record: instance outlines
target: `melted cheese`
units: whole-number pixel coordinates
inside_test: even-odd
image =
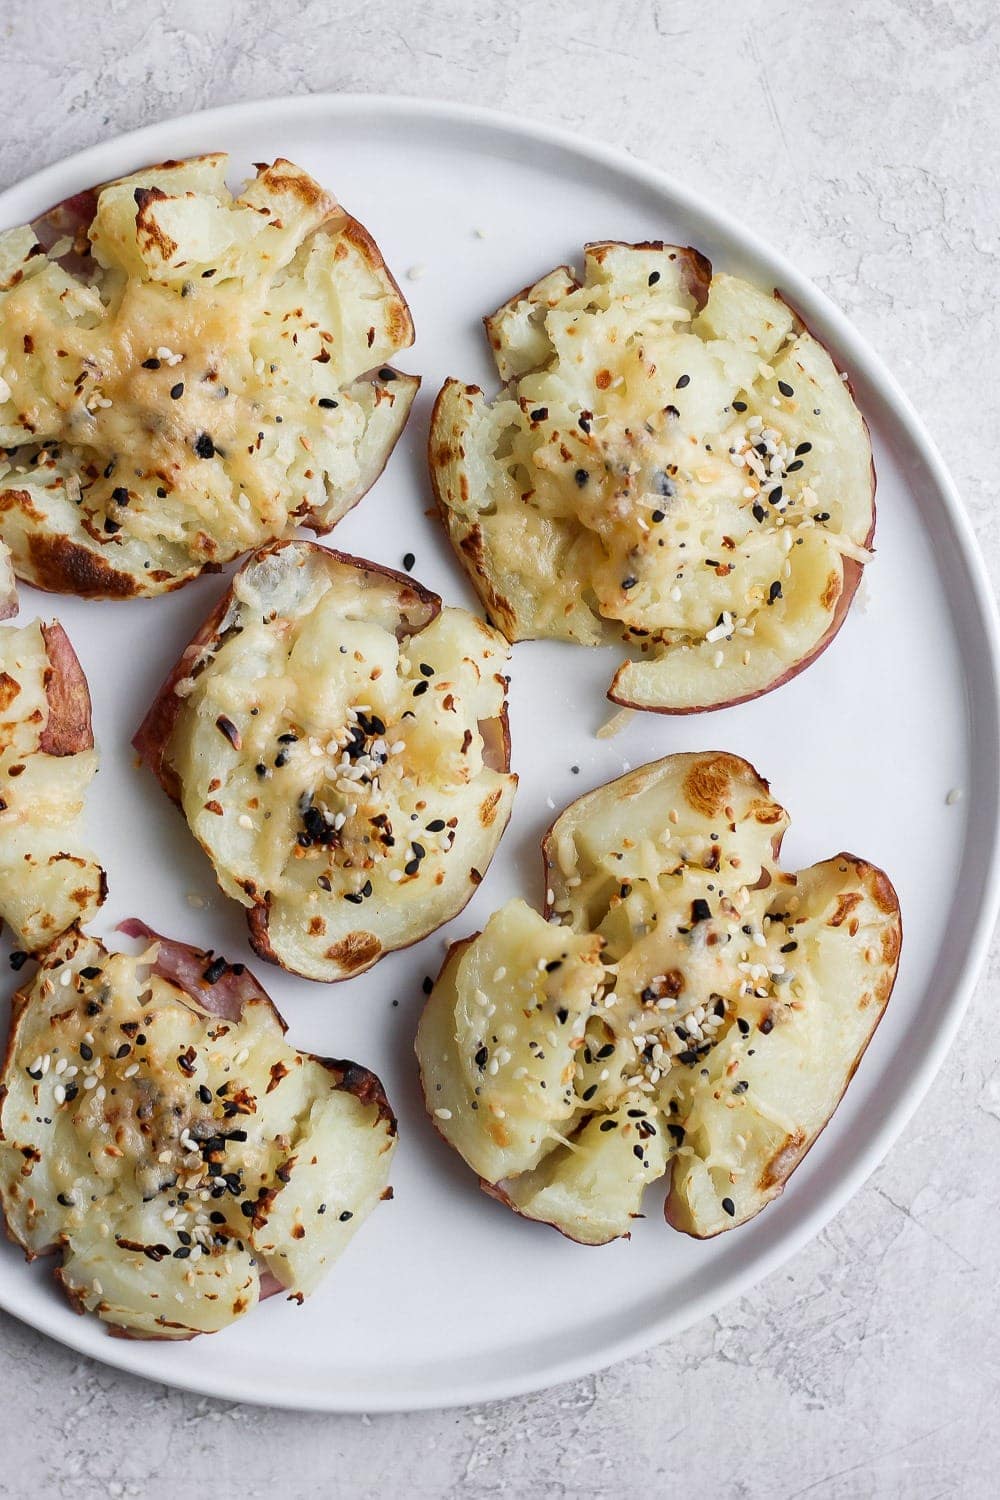
[[[493,616],[512,640],[542,635],[591,644],[622,638],[637,654],[612,691],[616,701],[666,709],[708,706],[763,690],[811,654],[833,626],[845,581],[842,558],[864,564],[873,522],[871,452],[863,421],[830,358],[780,301],[735,278],[719,275],[696,294],[677,269],[686,252],[654,247],[591,246],[583,284],[555,273],[487,321],[501,373],[512,382],[491,406],[477,389],[451,380],[439,396],[431,440],[432,469],[453,540]]]
[[[648,1182],[672,1170],[671,1223],[705,1235],[750,1217],[775,1195],[833,1111],[886,1002],[898,956],[899,926],[891,888],[880,873],[846,855],[791,877],[780,869],[774,850],[788,817],[747,763],[728,755],[677,755],[639,770],[578,800],[557,821],[546,840],[550,921],[511,901],[472,942],[452,950],[425,1011],[417,1042],[429,1108],[447,1110],[438,1128],[482,1177],[524,1214],[554,1223],[573,1237],[596,1243],[626,1232]],[[529,1004],[554,957],[567,964],[576,1000]],[[501,1136],[489,1111],[499,1099],[504,1114]]]
[[[22,256],[0,290],[0,441],[15,451],[0,475],[7,482],[1,524],[22,575],[46,583],[38,539],[65,536],[132,580],[137,592],[155,592],[288,531],[298,520],[328,530],[373,481],[405,420],[416,382],[379,367],[413,337],[407,309],[365,232],[303,174],[264,167],[242,196],[232,199],[224,184],[224,157],[206,182],[178,196],[165,195],[137,209],[148,173],[103,190],[90,232],[96,264],[93,285],[81,284],[55,260],[37,254],[22,230],[7,232],[8,263]],[[162,256],[164,240],[176,247],[166,263]]]
[[[391,1126],[377,1107],[344,1090],[340,1071],[286,1044],[274,1007],[260,998],[245,1004],[239,1022],[213,1016],[149,967],[156,950],[141,957],[108,953],[97,941],[75,933],[51,952],[18,1003],[0,1116],[0,1197],[9,1228],[30,1255],[58,1245],[62,1255],[61,1282],[76,1303],[118,1327],[166,1338],[218,1330],[254,1307],[265,1268],[292,1294],[310,1293],[383,1193],[394,1142]]]

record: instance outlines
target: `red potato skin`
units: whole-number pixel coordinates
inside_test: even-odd
[[[39,748],[43,753],[58,757],[73,755],[93,748],[92,707],[88,682],[78,658],[61,624],[54,622],[40,626],[50,664],[46,672],[45,688],[49,709],[48,721],[40,737]]]
[[[129,918],[120,923],[117,930],[130,937],[162,945],[152,969],[205,1011],[239,1022],[246,1002],[266,1002],[284,1035],[288,1027],[276,1006],[252,972],[241,965],[228,965],[224,976],[212,985],[205,982],[203,972],[216,958],[213,952],[162,937],[139,918]],[[314,1054],[306,1054],[331,1074],[334,1088],[353,1094],[364,1106],[375,1105],[379,1122],[385,1123],[391,1136],[398,1135],[398,1123],[380,1079],[373,1072],[349,1060],[324,1058]],[[29,1002],[25,990],[19,990],[11,1000],[11,1019],[1,1071],[4,1077],[13,1064],[19,1022]],[[109,1337],[140,1342],[187,1342],[202,1335],[200,1330],[187,1330],[182,1334],[168,1335],[142,1334],[116,1324],[107,1324]],[[60,1241],[34,1252],[18,1238],[5,1218],[4,1227],[7,1238],[21,1249],[28,1262],[51,1256],[62,1249]],[[286,1291],[286,1286],[268,1269],[262,1266],[259,1272],[259,1302]],[[74,1312],[84,1316],[87,1310],[80,1296],[68,1286],[60,1265],[52,1272]],[[185,1325],[162,1320],[167,1328],[182,1329]],[[0,1099],[7,1092],[0,1084]],[[382,1197],[392,1198],[390,1188]]]
[[[232,585],[194,636],[163,683],[131,743],[142,761],[152,772],[175,805],[181,806],[181,784],[167,757],[168,745],[183,703],[172,690],[186,676],[201,653],[217,637],[233,597]],[[279,542],[256,552],[243,565],[242,572],[263,555],[276,555],[289,546],[308,547],[335,563],[359,569],[397,584],[404,617],[396,632],[401,641],[419,633],[440,614],[441,598],[400,571],[310,542]],[[497,719],[478,724],[484,739],[484,761],[493,769],[509,775],[511,750],[507,705]],[[254,895],[254,905],[247,910],[249,941],[258,958],[284,968],[268,937],[270,898],[268,893]],[[366,971],[385,954],[381,946],[369,961],[329,981],[315,982],[341,983]],[[434,928],[417,934],[403,949],[427,937]],[[474,894],[473,886],[462,908]]]
[[[798,1154],[791,1158],[787,1168],[783,1162],[773,1191],[753,1214],[707,1235],[700,1235],[683,1225],[678,1201],[671,1184],[664,1206],[664,1217],[670,1227],[692,1239],[709,1240],[751,1221],[771,1203],[782,1195],[789,1180],[820,1138],[832,1120],[883,1018],[889,1003],[898,973],[898,951],[888,992],[877,1016],[875,1024],[852,1062],[845,1079],[844,1086],[833,1108],[821,1127]],[[896,917],[900,948],[902,943],[902,921],[898,897],[886,873],[859,857],[843,851],[834,858],[853,864],[860,878],[872,881],[884,897],[886,904],[883,909]]]

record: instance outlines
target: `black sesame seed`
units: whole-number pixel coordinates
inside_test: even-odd
[[[227,966],[226,959],[219,957],[214,959],[204,971],[202,977],[206,983],[212,985],[218,982],[226,972]]]
[[[577,486],[581,488],[585,487],[589,479],[589,473],[586,469],[578,468],[575,472],[574,476]]]
[[[603,1060],[610,1056],[614,1053],[615,1049],[614,1043],[610,1042],[604,1045],[597,1051],[596,1056],[597,1060]]]
[[[183,1244],[173,1251],[173,1258],[185,1259],[191,1256],[191,1248]]]
[[[211,1090],[203,1084],[198,1087],[198,1096],[201,1102],[207,1105],[212,1103],[213,1096]]]
[[[759,1028],[762,1033],[766,1035],[770,1033],[773,1029],[774,1021],[769,1017],[765,1017],[760,1023]]]
[[[71,1194],[60,1193],[57,1196],[57,1202],[64,1207],[69,1207],[74,1206],[75,1201]]]
[[[103,527],[104,531],[109,534],[116,534],[122,529],[120,524],[108,517],[104,519]]]
[[[214,456],[216,451],[214,442],[210,435],[206,433],[201,433],[196,440],[194,445],[195,451],[200,458],[205,459],[210,459]]]
[[[562,966],[562,959],[556,959],[545,964],[545,973],[552,973],[558,971]]]
[[[591,430],[592,413],[581,413],[578,419],[578,425],[585,434],[589,434]]]
[[[683,374],[678,378],[675,389],[684,389],[689,385],[691,376]]]
[[[319,407],[326,409],[336,409],[338,406],[338,402],[331,398],[320,398],[317,403]]]
[[[340,1213],[339,1218],[339,1222],[346,1222],[353,1218],[353,1211],[345,1210]]]
[[[532,421],[539,422],[546,420],[548,416],[548,407],[540,407],[530,412],[530,418]]]
[[[93,1049],[90,1045],[84,1042],[79,1045],[79,1054],[84,1061],[88,1062],[92,1061],[94,1056]]]
[[[795,951],[798,946],[798,942],[793,940],[783,945],[779,949],[780,953],[785,954]]]
[[[407,552],[403,557],[402,563],[404,570],[409,571],[412,569],[415,563],[415,554],[411,552]]]
[[[661,272],[657,271],[653,271],[648,275],[647,282],[648,286],[654,286],[660,279]]]
[[[91,980],[99,976],[102,971],[98,966],[88,966],[80,969],[80,976],[87,980]]]
[[[357,892],[347,892],[343,895],[345,900],[353,904],[361,904],[363,898],[361,894]]]
[[[679,1146],[683,1144],[686,1136],[685,1128],[675,1123],[667,1123],[667,1129],[675,1144]]]
[[[404,865],[404,873],[408,876],[418,875],[420,862],[418,859],[414,858],[407,861]]]
[[[814,515],[813,519],[818,523],[824,523],[830,519],[830,512],[821,512]]]
[[[661,523],[665,518],[665,512],[660,509],[654,509],[651,514],[651,520],[655,523]]]
[[[621,586],[623,590],[627,591],[633,588],[637,585],[638,581],[637,577],[633,575],[628,575],[622,582]]]
[[[112,494],[112,498],[119,506],[126,506],[129,504],[130,496],[128,488],[120,486],[113,489]]]
[[[414,685],[413,692],[413,696],[421,696],[427,692],[428,688],[428,682],[425,680],[421,680]]]
[[[179,382],[171,388],[169,395],[170,394],[171,399],[176,400],[180,399],[184,392],[184,386],[183,382]]]
[[[388,383],[397,379],[397,372],[390,367],[386,366],[378,371],[378,378],[384,382]]]
[[[740,413],[745,412],[748,408],[748,403],[738,400],[734,400],[732,403],[733,410]]]
[[[446,825],[444,820],[440,818],[435,818],[428,823],[426,827],[429,832],[438,832],[443,831]]]
[[[737,1017],[737,1026],[740,1032],[743,1036],[747,1036],[750,1031],[750,1025],[743,1017]]]
[[[727,1197],[722,1200],[721,1205],[725,1213],[731,1217],[735,1215],[735,1206],[732,1199]]]
[[[758,523],[763,522],[766,516],[766,512],[759,502],[755,502],[752,508],[752,514],[754,518]]]
[[[131,1050],[131,1047],[129,1043],[125,1042],[118,1047],[115,1054],[116,1060],[121,1060],[130,1054]]]
[[[749,1088],[749,1081],[744,1079],[734,1085],[732,1092],[737,1095],[746,1093]]]
[[[428,975],[423,977],[422,986],[422,990],[425,995],[429,995],[432,991],[434,987],[434,981],[432,977]]]
[[[478,1049],[474,1055],[474,1062],[481,1072],[484,1069],[488,1060],[488,1048],[484,1045]]]
[[[606,1132],[617,1128],[618,1122],[612,1118],[601,1122],[599,1129],[603,1132]]]
[[[9,961],[11,968],[15,971],[19,971],[28,960],[30,955],[26,952],[21,950],[14,950],[9,956]]]
[[[160,367],[160,360],[156,358],[150,358],[142,362],[142,368],[149,370],[158,370]]]
[[[593,1098],[597,1091],[597,1083],[591,1085],[583,1092],[582,1096],[583,1102],[588,1102]]]
[[[783,487],[779,485],[768,492],[767,498],[769,503],[773,506],[778,505],[783,497]]]
[[[71,1083],[65,1087],[65,1102],[70,1103],[76,1098],[79,1091],[78,1085]]]
[[[779,599],[783,598],[782,585],[779,580],[775,580],[769,587],[768,604],[772,605]]]
[[[811,442],[805,441],[806,442],[799,443],[794,450],[796,457],[800,457],[812,451],[813,446]]]
[[[778,389],[781,395],[787,398],[794,396],[794,389],[787,381],[778,380]]]
[[[157,497],[162,499],[166,498],[167,490],[163,487],[157,487],[156,492]]]
[[[804,467],[803,460],[796,459],[787,466],[786,473],[792,473],[800,470]]]
[[[711,919],[711,910],[707,901],[702,898],[695,898],[691,904],[691,921],[692,925]]]
[[[644,1159],[644,1150],[642,1144],[637,1144],[633,1146],[633,1155],[641,1161]]]

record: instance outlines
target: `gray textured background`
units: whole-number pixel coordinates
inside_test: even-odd
[[[81,7],[72,0],[8,0],[0,9],[5,128],[0,136],[0,184],[6,184],[82,146],[155,119],[224,102],[320,90],[399,92],[492,105],[605,137],[678,174],[785,251],[843,306],[901,379],[942,447],[970,507],[996,583],[1000,568],[997,460],[1000,329],[995,292],[999,246],[996,130],[1000,122],[1000,11],[995,0],[581,0],[372,4],[370,0],[286,0],[280,5],[219,0],[120,0]],[[370,1419],[299,1416],[230,1406],[167,1391],[80,1360],[10,1319],[0,1317],[0,1369],[5,1409],[0,1494],[21,1498],[132,1496],[169,1500],[190,1489],[285,1497],[608,1497],[661,1496],[909,1500],[996,1495],[1000,1433],[999,1045],[995,1015],[1000,953],[996,946],[960,1040],[919,1115],[878,1174],[814,1244],[746,1299],[646,1357],[546,1394],[472,1410]]]

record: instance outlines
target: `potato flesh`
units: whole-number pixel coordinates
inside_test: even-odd
[[[94,748],[60,756],[45,753],[40,747],[50,716],[45,677],[53,671],[41,625],[37,621],[22,628],[7,627],[0,631],[0,917],[10,925],[17,948],[33,950],[51,941],[74,922],[91,920],[103,898],[102,869],[87,846],[81,826],[86,792],[97,770],[98,758]]]
[[[895,896],[884,875],[849,855],[792,875],[780,870],[774,850],[789,820],[750,765],[733,755],[668,756],[580,799],[558,818],[545,842],[550,919],[527,920],[522,903],[508,903],[470,944],[453,950],[430,999],[418,1043],[428,1107],[445,1097],[448,1119],[437,1126],[505,1202],[587,1244],[626,1234],[648,1183],[670,1173],[669,1221],[689,1233],[706,1237],[751,1217],[777,1195],[834,1110],[887,1002],[898,959],[900,928]],[[571,932],[575,941],[599,940],[601,973],[577,1024],[572,1104],[555,1136],[537,1107],[537,1092],[512,1089],[502,1103],[523,1137],[544,1147],[534,1159],[502,1155],[491,1148],[482,1107],[473,1112],[467,1086],[473,1037],[461,1020],[470,1003],[500,1009],[501,985],[489,976],[528,973]],[[517,1005],[508,1014],[524,1045],[528,1032]],[[505,1044],[517,1056],[518,1038]]]
[[[218,1330],[248,1312],[257,1300],[262,1266],[294,1294],[310,1292],[377,1201],[385,1187],[394,1138],[376,1108],[343,1091],[324,1064],[286,1044],[274,1009],[264,1000],[247,1003],[238,1022],[210,1015],[149,968],[150,955],[109,954],[97,941],[75,933],[49,952],[16,1017],[0,1120],[0,1195],[9,1228],[30,1256],[58,1247],[64,1255],[59,1277],[73,1297],[107,1322],[143,1335],[171,1338]]]
[[[330,554],[295,546],[280,553],[282,567],[255,566],[236,579],[237,601],[224,626],[227,637],[190,683],[165,759],[180,779],[184,815],[212,860],[222,889],[247,906],[268,898],[268,939],[282,964],[316,979],[341,977],[427,932],[461,909],[487,865],[509,815],[515,779],[485,763],[482,723],[499,719],[505,702],[507,644],[472,615],[448,608],[416,633],[398,641],[397,584],[381,587],[358,568],[329,561]],[[354,734],[361,733],[363,754],[349,748]]]
[[[0,486],[16,497],[5,510],[3,529],[20,576],[52,586],[35,549],[65,537],[132,583],[105,584],[105,591],[154,593],[287,532],[302,517],[317,529],[329,529],[377,476],[404,422],[418,382],[387,369],[364,379],[413,338],[408,311],[365,233],[304,175],[264,168],[236,200],[225,187],[225,156],[183,174],[145,172],[102,190],[91,234],[98,279],[84,286],[52,258],[32,254],[34,235],[20,228],[0,236],[0,444],[17,451],[0,469]],[[162,180],[167,196],[137,211],[136,194]]]
[[[863,564],[874,518],[871,452],[864,423],[829,356],[781,303],[743,280],[717,274],[700,314],[685,290],[670,251],[617,245],[589,258],[581,287],[553,274],[487,321],[501,374],[515,382],[491,405],[478,390],[449,381],[439,399],[431,442],[432,466],[449,531],[493,618],[513,640],[544,635],[589,644],[619,638],[636,649],[613,686],[615,700],[674,712],[709,707],[764,691],[813,654],[829,633],[843,582],[843,555]]]

